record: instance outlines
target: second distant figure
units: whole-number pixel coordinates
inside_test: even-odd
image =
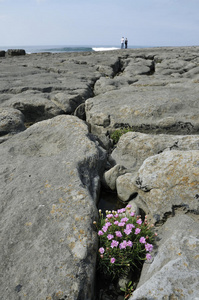
[[[125,47],[127,50],[128,45],[128,41],[126,37],[125,42]]]
[[[123,36],[121,39],[121,49],[125,48],[124,47],[124,41],[125,43],[124,38]]]

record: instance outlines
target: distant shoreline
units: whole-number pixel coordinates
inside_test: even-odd
[[[118,46],[59,46],[54,45],[50,46],[4,46],[0,47],[0,51],[6,51],[6,52],[11,49],[21,49],[25,50],[26,54],[43,53],[52,53],[56,54],[67,53],[74,53],[89,52],[110,51],[120,51],[137,50],[141,49],[142,51],[146,49],[150,50],[157,49],[163,49],[161,50],[168,49],[174,49],[178,48],[185,49],[190,48],[190,49],[199,47],[199,44],[197,47],[196,45],[190,46],[130,46],[126,49],[122,49]]]
[[[120,44],[116,45],[73,45],[69,46],[63,45],[51,45],[41,46],[43,45],[29,46],[2,46],[0,47],[0,51],[6,51],[10,49],[23,49],[25,50],[27,54],[33,53],[37,53],[48,52],[52,53],[73,52],[83,52],[98,51],[115,50],[119,50],[120,48]],[[129,44],[128,49],[137,49],[152,48],[156,48],[159,46],[144,46],[138,45],[134,46],[130,45]]]

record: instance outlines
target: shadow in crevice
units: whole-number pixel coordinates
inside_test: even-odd
[[[116,192],[114,191],[108,190],[104,188],[102,188],[99,196],[98,207],[98,209],[101,209],[103,214],[105,214],[106,210],[110,211],[119,209],[125,207],[127,203],[121,201],[118,197]]]

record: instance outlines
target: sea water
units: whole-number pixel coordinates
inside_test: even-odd
[[[47,46],[0,46],[0,50],[2,50],[6,51],[9,49],[23,49],[25,50],[27,54],[36,53],[48,52],[53,53],[72,52],[81,52],[100,51],[105,51],[116,50],[120,49],[120,46],[110,45],[103,46],[99,46],[93,45],[94,46],[88,45],[72,46],[62,45],[56,46],[58,45],[49,45]],[[128,46],[128,48],[132,49],[141,48],[146,48],[146,46]]]

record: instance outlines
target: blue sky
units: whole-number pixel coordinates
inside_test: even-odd
[[[0,0],[0,26],[1,30],[0,41],[0,46],[39,45],[85,45],[98,46],[103,45],[116,46],[120,46],[120,40],[122,36],[127,37],[129,41],[129,45],[144,46],[180,46],[199,45],[199,0]]]

